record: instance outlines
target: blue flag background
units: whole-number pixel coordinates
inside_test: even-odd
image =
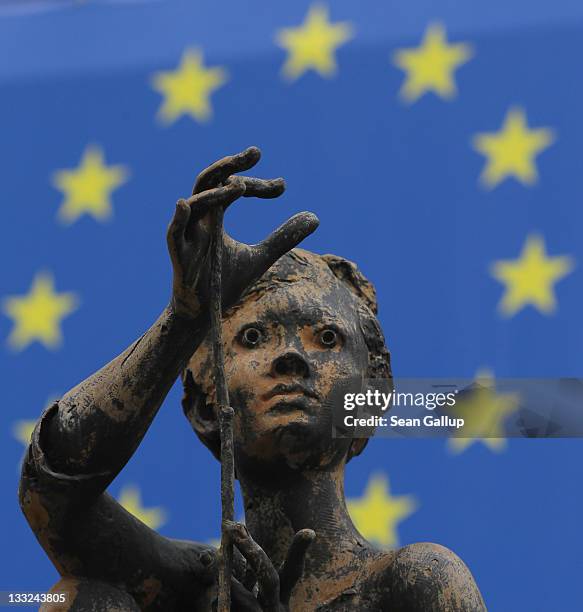
[[[0,416],[0,532],[3,552],[0,590],[48,590],[58,577],[20,513],[16,496],[20,461],[30,429],[43,407],[117,355],[149,326],[168,302],[171,276],[164,235],[177,198],[188,195],[196,173],[216,159],[256,144],[264,151],[256,175],[286,177],[286,195],[275,201],[245,200],[229,209],[226,229],[242,241],[257,242],[295,211],[312,209],[321,219],[320,229],[304,243],[305,248],[354,260],[377,287],[381,317],[397,376],[518,377],[580,376],[582,359],[583,197],[583,5],[575,0],[498,0],[484,4],[425,0],[312,3],[301,0],[272,7],[259,1],[221,3],[165,0],[149,2],[0,2],[0,187],[2,196],[0,317],[2,401]],[[453,549],[471,567],[490,610],[565,611],[583,608],[581,440],[478,440],[459,450],[443,440],[379,440],[348,467],[346,490],[356,524],[370,540],[387,547],[432,540]],[[165,535],[202,541],[216,539],[219,529],[219,466],[193,434],[181,411],[176,384],[139,449],[109,490],[130,510]]]

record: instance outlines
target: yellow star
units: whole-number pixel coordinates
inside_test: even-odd
[[[524,109],[519,108],[511,108],[507,113],[502,127],[499,132],[477,134],[473,140],[473,145],[476,150],[487,157],[487,162],[479,179],[486,188],[493,188],[508,177],[514,177],[525,185],[533,185],[538,179],[535,157],[553,143],[555,139],[553,130],[546,128],[529,129]]]
[[[427,26],[421,45],[417,48],[400,49],[393,56],[394,63],[406,72],[406,79],[399,93],[406,102],[414,102],[424,94],[431,91],[445,99],[450,99],[456,96],[457,90],[454,78],[454,70],[471,59],[473,52],[471,45],[464,43],[448,45],[444,26],[438,22]]]
[[[199,49],[185,50],[180,64],[175,70],[158,72],[152,77],[152,86],[165,98],[158,112],[158,118],[164,123],[169,125],[183,115],[190,115],[193,119],[203,122],[209,120],[212,115],[210,100],[211,93],[226,83],[228,76],[226,71],[220,67],[206,68],[203,64],[203,55]]]
[[[129,173],[125,167],[121,165],[106,166],[104,162],[104,156],[102,151],[98,146],[88,145],[85,150],[79,166],[75,169],[64,169],[56,171],[52,178],[54,186],[62,192],[65,197],[58,212],[58,219],[65,224],[70,224],[77,220],[84,213],[91,214],[97,221],[105,221],[111,217],[112,211],[110,198],[112,191],[127,181]]]
[[[356,527],[365,538],[387,547],[392,547],[398,545],[397,524],[409,516],[416,510],[417,504],[412,496],[405,496],[391,497],[388,478],[382,474],[375,474],[370,478],[363,496],[359,499],[347,499],[347,507]]]
[[[53,280],[51,275],[47,273],[40,273],[35,276],[29,294],[22,296],[11,296],[4,299],[3,308],[6,315],[13,319],[14,326],[8,339],[8,345],[17,350],[22,350],[35,340],[41,342],[46,348],[54,349],[60,346],[62,342],[62,336],[60,325],[62,319],[77,309],[78,305],[78,299],[74,293],[55,293]]]
[[[276,41],[283,48],[288,51],[288,56],[282,69],[283,75],[291,80],[296,79],[310,69],[314,70],[324,77],[331,77],[336,73],[337,69],[334,51],[352,37],[352,26],[347,22],[339,22],[332,24],[328,18],[328,10],[324,5],[314,4],[310,8],[302,26],[295,28],[281,28],[276,35]]]
[[[465,420],[464,433],[467,437],[453,437],[448,440],[449,448],[456,453],[462,452],[475,442],[480,441],[491,449],[499,451],[505,448],[506,444],[503,427],[505,419],[519,408],[520,396],[516,393],[497,393],[495,389],[495,382],[492,372],[487,369],[480,369],[476,375],[475,382],[477,387],[468,392],[467,396],[457,402],[453,413]]]
[[[118,500],[120,504],[129,512],[145,524],[152,529],[156,529],[163,525],[166,521],[166,514],[162,508],[158,507],[147,509],[142,506],[141,494],[139,488],[134,485],[127,485],[121,491]]]
[[[15,422],[13,428],[13,434],[14,438],[20,442],[25,446],[28,446],[33,431],[37,421],[33,419],[29,419],[25,420],[20,420]]]
[[[506,290],[502,299],[499,304],[499,309],[504,316],[512,316],[526,306],[531,305],[537,308],[542,314],[550,314],[557,308],[553,285],[573,270],[574,262],[570,256],[559,256],[547,257],[543,236],[532,234],[526,240],[519,258],[515,260],[503,260],[495,262],[491,269],[492,275],[506,286]]]

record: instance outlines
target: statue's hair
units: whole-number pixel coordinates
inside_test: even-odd
[[[354,263],[335,255],[319,255],[299,249],[295,249],[280,258],[293,268],[312,265],[310,259],[315,258],[325,264],[332,273],[357,299],[357,313],[364,340],[368,350],[368,362],[367,379],[392,379],[390,356],[380,324],[377,318],[378,307],[375,288]],[[196,414],[204,414],[209,419],[214,412],[214,406],[208,404],[206,395],[202,389],[195,381],[192,373],[189,368],[185,368],[182,375],[183,391],[182,405],[184,413],[191,423],[198,437],[220,462],[220,440],[218,428],[211,433],[199,431],[194,424]],[[275,268],[277,263],[247,290],[236,304],[230,308],[226,315],[239,308],[249,300],[271,289],[278,280],[284,280]],[[362,438],[353,440],[347,453],[347,461],[361,453],[369,440]]]

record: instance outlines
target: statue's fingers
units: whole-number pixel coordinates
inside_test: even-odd
[[[254,571],[248,563],[245,569],[245,574],[243,578],[242,583],[247,589],[252,591],[257,582],[257,578]]]
[[[190,207],[184,199],[179,199],[176,204],[176,207],[174,215],[167,229],[167,242],[169,248],[172,254],[178,249],[184,238],[190,216]]]
[[[237,180],[237,177],[232,177],[235,179],[230,181],[226,185],[207,190],[192,196],[186,200],[184,200],[191,210],[194,218],[199,219],[203,216],[208,213],[211,208],[220,205],[225,206],[241,196],[245,193],[245,183],[241,180]]]
[[[296,246],[309,235],[315,231],[319,224],[319,220],[315,214],[307,212],[303,212],[295,215],[278,228],[263,241],[253,247],[254,255],[255,272],[260,276],[274,263],[282,256]]]
[[[251,566],[257,578],[263,609],[275,612],[279,609],[279,575],[265,552],[252,538],[248,530],[243,524],[230,521],[225,521],[225,526],[230,537],[233,543]]]
[[[231,576],[231,612],[262,612],[261,606],[255,596],[242,584],[235,578]]]
[[[283,178],[266,180],[257,178],[237,175],[229,177],[224,185],[229,185],[234,182],[242,182],[246,188],[242,197],[256,197],[264,199],[272,199],[281,195],[285,189],[285,182]],[[223,207],[225,211],[233,202],[234,200]]]
[[[194,225],[208,213],[212,208],[220,206],[225,208],[245,193],[245,185],[243,181],[234,180],[227,185],[208,190],[190,197],[185,203],[190,207],[190,216],[186,234],[187,238],[194,228]]]
[[[219,160],[208,167],[199,174],[195,182],[192,193],[196,194],[219,185],[223,182],[227,180],[230,175],[250,169],[259,161],[261,154],[259,148],[253,146],[248,148],[244,151],[235,155],[225,157]]]
[[[286,605],[289,601],[290,595],[295,585],[300,578],[303,571],[306,552],[316,537],[316,533],[310,529],[303,529],[296,533],[288,551],[287,557],[279,572],[280,582],[280,601]]]
[[[227,178],[227,184],[235,178],[243,181],[246,187],[244,197],[256,197],[264,199],[271,199],[280,196],[285,190],[285,181],[283,178],[269,179],[262,179],[253,177],[241,176]]]

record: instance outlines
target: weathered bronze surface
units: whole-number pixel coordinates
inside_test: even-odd
[[[330,411],[324,402],[338,382],[351,378],[391,378],[390,359],[377,318],[375,290],[353,264],[337,256],[320,256],[295,247],[318,226],[316,216],[301,212],[258,245],[248,246],[223,235],[222,273],[224,366],[230,404],[234,408],[233,447],[236,474],[243,494],[246,526],[226,520],[224,529],[235,548],[231,586],[232,611],[480,611],[486,608],[470,571],[455,554],[442,546],[422,542],[391,551],[377,550],[358,533],[347,512],[343,485],[346,462],[363,451],[367,440],[332,439]],[[181,374],[184,385],[183,409],[199,439],[220,459],[220,432],[210,320],[210,239],[213,210],[223,209],[242,196],[275,197],[283,192],[283,180],[266,181],[233,175],[251,168],[259,160],[259,150],[252,148],[238,155],[221,159],[199,175],[191,199],[179,200],[167,236],[174,274],[171,302],[150,329],[115,359],[67,393],[44,412],[37,425],[23,465],[19,494],[22,509],[38,540],[63,578],[52,589],[69,593],[68,603],[51,610],[211,610],[216,606],[218,576],[217,551],[208,545],[162,537],[129,514],[105,490],[136,450],[175,379]]]

